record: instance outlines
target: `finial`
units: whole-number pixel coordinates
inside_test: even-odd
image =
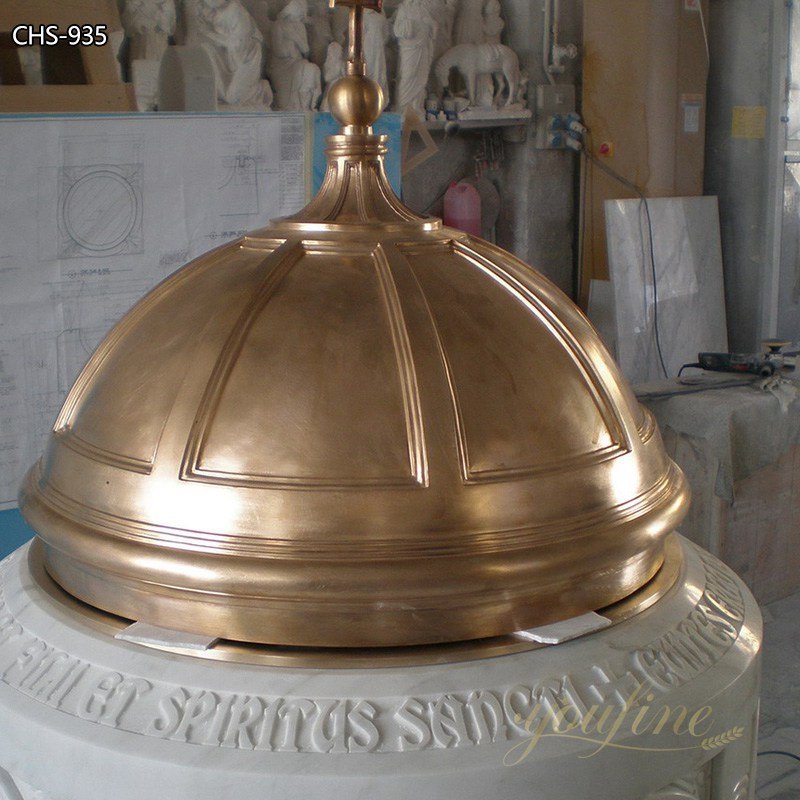
[[[369,128],[379,117],[384,105],[383,91],[378,83],[366,77],[366,67],[363,50],[363,9],[371,9],[378,12],[382,10],[383,0],[329,0],[330,7],[342,6],[350,8],[349,23],[349,42],[346,75],[334,83],[329,94],[329,102],[333,116],[345,127],[345,134],[365,134]]]

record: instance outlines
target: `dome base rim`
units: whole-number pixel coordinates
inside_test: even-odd
[[[222,638],[206,651],[152,644],[141,645],[169,652],[216,661],[288,667],[328,668],[388,667],[460,662],[499,656],[551,646],[536,643],[515,633],[450,641],[404,645],[332,647],[328,646],[282,645]],[[673,532],[664,541],[664,557],[648,581],[624,597],[606,606],[591,609],[610,620],[612,626],[628,620],[650,608],[678,585],[685,570],[684,538]],[[63,588],[49,572],[47,564],[47,545],[37,537],[33,542],[29,552],[30,569],[36,583],[63,607],[113,637],[135,621],[90,603]]]

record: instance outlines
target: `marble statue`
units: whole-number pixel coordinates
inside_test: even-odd
[[[121,20],[126,33],[130,38],[129,61],[142,59],[156,61],[160,61],[169,43],[169,37],[175,35],[177,18],[176,9],[174,0],[125,0]]]
[[[530,79],[529,74],[526,69],[520,69],[520,76],[518,88],[514,104],[521,108],[527,108],[528,102],[527,93]]]
[[[453,27],[455,16],[455,10],[457,6],[457,0],[425,0],[429,13],[437,22],[437,33],[435,38],[434,47],[433,64],[453,46]],[[432,70],[427,84],[429,99],[431,94],[437,92],[436,78]],[[429,103],[426,103],[426,111],[430,115]]]
[[[446,41],[448,50],[454,43],[454,37],[455,21],[459,4],[459,0],[445,0],[444,5],[444,11],[443,24],[444,30],[443,39]]]
[[[399,72],[395,107],[401,112],[408,108],[413,109],[424,120],[428,78],[433,61],[438,25],[437,20],[431,15],[425,0],[403,0],[396,13],[393,28],[399,47]]]
[[[219,103],[239,109],[261,110],[270,108],[272,103],[272,92],[269,82],[262,78],[264,40],[255,22],[239,0],[194,0],[184,3],[187,30],[186,43],[191,46],[201,46],[208,54],[212,62],[216,78],[216,92]]]
[[[16,48],[24,78],[25,85],[43,85],[43,73],[40,44],[27,46]]]
[[[485,41],[490,44],[500,44],[502,31],[505,27],[505,22],[501,14],[501,8],[499,0],[487,0],[483,10],[483,29]]]
[[[337,80],[345,75],[346,65],[346,60],[343,46],[338,41],[332,41],[328,46],[327,54],[323,68],[323,75],[325,87],[324,92],[320,106],[320,110],[325,111],[330,111],[330,107],[328,97],[332,84]]]
[[[429,13],[437,22],[437,34],[435,39],[434,52],[434,61],[438,60],[452,45],[452,24],[448,25],[447,16],[448,13],[446,0],[425,0],[426,5]]]
[[[494,76],[490,73],[479,73],[476,78],[475,95],[473,99],[470,103],[470,106],[482,109],[493,109],[495,106],[497,87],[494,80]]]
[[[387,70],[386,49],[390,34],[389,24],[388,20],[383,12],[365,8],[364,17],[364,30],[363,37],[364,57],[366,64],[367,75],[380,85],[384,93],[384,110],[389,102],[389,84]]]
[[[484,0],[461,0],[456,11],[453,35],[453,44],[481,44],[485,42],[483,8]]]
[[[500,44],[461,44],[452,48],[436,64],[436,76],[442,91],[448,88],[451,70],[455,68],[463,77],[466,83],[470,107],[479,106],[478,87],[479,77],[485,75],[503,77],[508,90],[505,106],[513,106],[517,100],[520,80],[519,59],[511,48]],[[503,91],[499,90],[493,98],[496,103]]]
[[[244,6],[255,22],[265,41],[268,42],[271,36],[271,29],[272,21],[270,13],[268,0],[242,0]]]
[[[175,0],[125,0],[121,15],[124,31],[129,40],[129,47],[127,55],[127,79],[134,85],[137,107],[140,111],[154,111],[157,105],[157,93],[155,89],[155,80],[160,68],[160,63],[169,44],[170,37],[175,35],[177,20]],[[29,49],[21,47],[20,52]]]
[[[323,70],[328,53],[328,46],[334,39],[332,25],[332,16],[329,6],[328,0],[311,0],[308,17],[306,23],[309,46],[309,60]]]
[[[262,37],[262,67],[267,64],[268,52],[268,44],[271,40],[271,33],[272,19],[269,10],[269,4],[268,0],[242,0],[242,2],[248,12],[255,22],[256,26]]]
[[[272,36],[269,65],[269,74],[274,87],[277,108],[281,110],[311,110],[317,107],[321,94],[321,75],[320,68],[309,60],[310,50],[306,25],[308,14],[308,0],[289,0],[288,4],[280,11],[272,29]]]
[[[332,9],[331,18],[331,30],[333,40],[341,43],[345,49],[348,39],[349,11],[346,6],[338,5]]]

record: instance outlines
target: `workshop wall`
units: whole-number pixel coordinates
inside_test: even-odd
[[[501,207],[497,228],[497,243],[540,270],[568,294],[572,294],[575,259],[575,192],[579,155],[569,150],[538,150],[531,127],[523,142],[513,141],[518,131],[503,136],[504,160],[498,169],[485,173],[500,191]],[[404,177],[404,200],[415,210],[441,214],[441,199],[450,181],[474,174],[473,155],[480,146],[481,132],[462,131],[454,134],[435,133],[434,139],[440,149],[438,155]],[[548,82],[542,66],[542,39],[544,20],[541,4],[523,0],[503,0],[502,7],[506,22],[505,40],[519,54],[521,66],[529,75],[529,104],[533,106],[536,85]],[[563,0],[560,4],[560,40],[581,43],[582,0]],[[576,84],[580,73],[580,57],[574,61],[565,61],[566,71],[558,77],[559,83]]]
[[[590,132],[589,149],[598,162],[587,164],[585,221],[586,245],[583,251],[582,298],[587,299],[590,279],[609,279],[604,204],[607,199],[632,198],[637,194],[602,169],[610,168],[648,197],[696,196],[703,194],[703,177],[707,57],[703,30],[708,12],[707,1],[695,9],[683,0],[659,0],[632,4],[627,0],[586,0],[584,9],[583,66],[583,115]]]
[[[766,301],[770,291],[768,282],[775,266],[775,204],[782,193],[776,179],[782,172],[783,149],[777,145],[782,133],[781,98],[785,75],[776,74],[776,56],[786,52],[785,25],[787,4],[782,0],[711,0],[709,26],[711,65],[709,76],[705,192],[719,197],[729,341],[732,350],[746,352],[758,349],[761,338],[775,334],[797,339],[797,331],[772,331]]]

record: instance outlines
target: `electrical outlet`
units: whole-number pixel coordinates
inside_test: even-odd
[[[559,132],[563,125],[559,124],[559,120],[564,121],[569,114],[575,112],[575,87],[567,84],[545,84],[536,86],[536,147],[540,149],[567,149],[566,136]]]

